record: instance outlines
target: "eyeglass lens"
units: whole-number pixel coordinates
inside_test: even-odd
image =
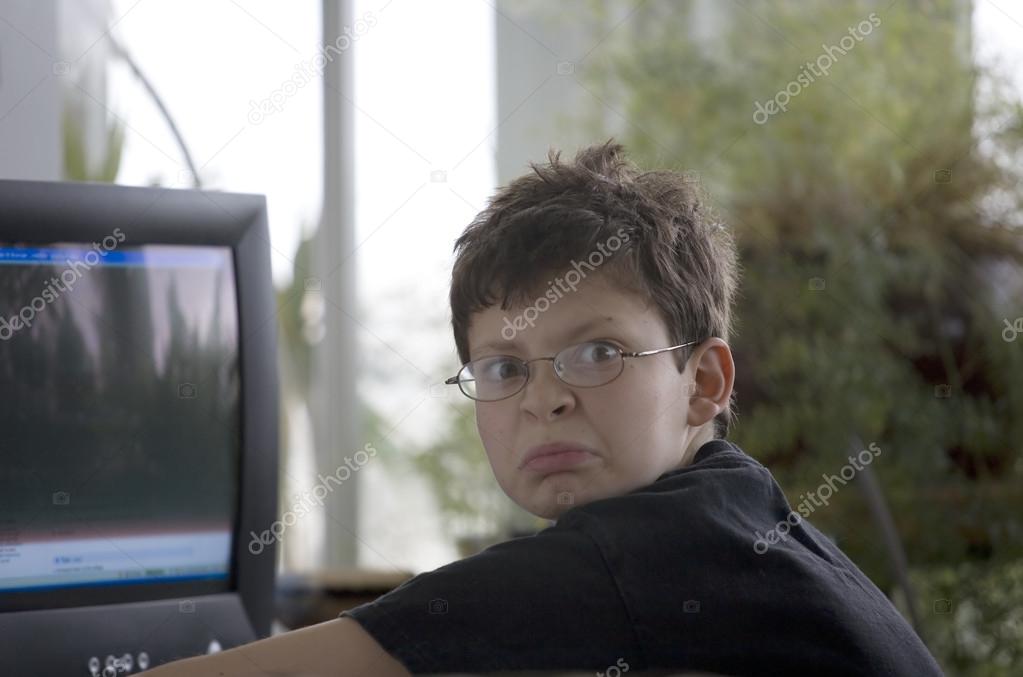
[[[554,367],[557,375],[567,384],[579,387],[592,387],[608,383],[620,374],[624,366],[624,361],[621,353],[615,345],[606,342],[592,341],[568,347],[557,354],[554,359]],[[494,356],[479,359],[464,366],[459,377],[459,384],[465,394],[474,399],[488,401],[510,397],[524,386],[528,377],[528,367],[524,361],[511,356]]]

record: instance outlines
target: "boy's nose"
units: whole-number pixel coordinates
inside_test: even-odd
[[[545,360],[533,362],[530,366],[529,378],[524,388],[521,406],[522,410],[532,412],[536,417],[544,420],[567,413],[573,405],[575,396],[570,386],[559,379],[554,370],[553,362]]]

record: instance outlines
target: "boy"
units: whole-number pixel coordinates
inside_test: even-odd
[[[707,213],[685,177],[668,171],[641,172],[625,158],[622,146],[610,141],[581,151],[570,164],[556,154],[501,190],[458,240],[450,296],[454,337],[463,368],[448,381],[475,401],[477,426],[491,467],[503,491],[524,509],[556,522],[534,536],[516,538],[417,577],[377,600],[343,613],[337,620],[182,664],[226,674],[278,670],[322,674],[587,670],[608,674],[655,669],[698,670],[722,674],[941,675],[938,665],[892,604],[829,540],[791,509],[769,471],[725,438],[733,415],[734,366],[728,343],[739,270],[733,238]]]

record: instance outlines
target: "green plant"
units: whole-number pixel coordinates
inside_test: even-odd
[[[923,604],[922,620],[924,633],[940,651],[946,669],[951,673],[973,677],[1007,677],[1018,673],[1019,666],[1023,664],[1023,607],[1018,603],[1023,597],[1023,562],[1015,561],[986,565],[968,563],[915,572],[913,578]]]
[[[62,112],[63,154],[63,179],[74,181],[99,182],[112,183],[116,181],[124,148],[124,124],[115,119],[105,122],[105,136],[103,146],[105,153],[98,167],[90,167],[88,149],[84,131],[80,121],[82,117],[79,105],[68,99],[65,103]]]

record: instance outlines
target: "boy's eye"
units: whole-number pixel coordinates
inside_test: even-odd
[[[607,341],[594,341],[581,344],[574,350],[571,358],[580,363],[598,364],[617,359],[618,352],[615,346]]]
[[[579,344],[567,350],[564,362],[582,365],[597,365],[618,359],[620,349],[613,342],[606,340],[596,340]]]
[[[516,378],[522,376],[524,372],[521,363],[511,359],[505,358],[493,360],[485,364],[481,377],[492,380],[506,380]]]

